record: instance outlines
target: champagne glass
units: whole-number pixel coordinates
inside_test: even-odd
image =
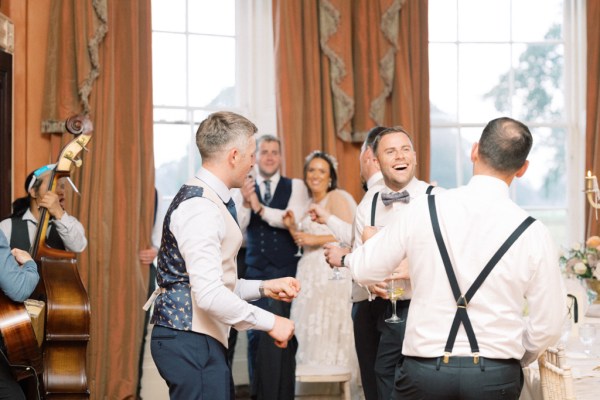
[[[400,279],[391,279],[388,283],[387,292],[392,305],[392,316],[384,321],[390,323],[400,323],[405,321],[397,316],[396,304],[404,292],[403,284]]]
[[[301,232],[303,228],[302,222],[300,221],[296,223],[296,231],[297,231]],[[302,255],[302,246],[298,245],[298,249],[294,256],[299,257],[303,256]]]
[[[595,325],[591,324],[582,324],[579,329],[579,338],[581,342],[584,346],[584,352],[588,357],[591,356],[591,348],[596,338],[596,329]]]
[[[332,274],[329,279],[330,280],[341,280],[345,279],[345,277],[339,267],[333,267],[332,270]],[[341,242],[332,242],[332,244],[336,246],[341,248],[345,247],[345,244]]]

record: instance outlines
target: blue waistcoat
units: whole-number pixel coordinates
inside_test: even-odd
[[[173,200],[165,216],[160,250],[158,254],[157,282],[160,287],[165,288],[165,293],[158,296],[154,304],[154,311],[152,316],[151,323],[179,330],[192,330],[192,303],[190,291],[190,285],[185,263],[181,254],[176,240],[170,229],[171,214],[182,202],[191,198],[203,196],[203,188],[194,186],[183,185]]]
[[[288,276],[295,276],[299,258],[294,256],[297,250],[297,246],[288,230],[272,227],[253,212],[247,230],[246,245],[247,243],[246,262],[248,266],[246,273],[246,279],[270,279]],[[281,177],[268,207],[284,210],[288,207],[288,203],[292,192],[292,179]],[[260,193],[257,185],[256,192]]]

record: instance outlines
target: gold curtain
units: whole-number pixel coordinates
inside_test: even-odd
[[[341,186],[359,199],[362,195],[359,176],[358,155],[366,133],[375,125],[402,125],[413,135],[419,163],[417,173],[421,179],[429,179],[428,29],[427,21],[428,2],[419,0],[351,0],[304,0],[300,2],[273,0],[274,36],[276,71],[277,122],[284,149],[286,174],[300,178],[305,156],[312,150],[321,149],[338,157]]]
[[[587,0],[587,85],[586,108],[586,170],[591,170],[596,175],[600,175],[600,26],[597,21],[600,21],[600,1],[594,0]],[[586,217],[587,215],[586,237],[593,235],[600,235],[600,223],[596,219],[594,210],[588,207],[586,202]]]
[[[88,113],[94,125],[93,137],[77,180],[82,195],[74,200],[74,213],[85,225],[89,246],[79,257],[79,267],[82,280],[88,291],[91,305],[91,337],[87,353],[88,379],[92,399],[134,399],[138,382],[138,363],[144,320],[143,305],[147,291],[148,267],[139,265],[138,250],[149,246],[154,204],[153,126],[152,113],[151,0],[135,1],[90,0],[84,1],[57,1],[52,2],[52,18],[50,22],[47,87],[43,119],[46,132],[61,127],[56,123],[75,113]]]

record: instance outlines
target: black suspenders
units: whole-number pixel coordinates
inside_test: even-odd
[[[477,364],[479,360],[479,348],[472,325],[467,313],[467,307],[470,301],[476,292],[499,261],[506,252],[519,237],[535,220],[530,216],[526,218],[508,238],[497,251],[486,265],[465,294],[463,295],[459,287],[441,232],[435,204],[435,196],[429,196],[428,201],[430,216],[436,241],[457,306],[457,310],[453,321],[447,342],[444,351],[444,363],[448,363],[461,321],[464,326],[474,358],[473,362]]]

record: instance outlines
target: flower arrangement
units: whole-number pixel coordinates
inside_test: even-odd
[[[561,255],[559,259],[560,266],[569,274],[573,274],[581,278],[585,278],[600,279],[600,236],[590,236],[584,245],[576,243],[568,250],[566,254]]]

